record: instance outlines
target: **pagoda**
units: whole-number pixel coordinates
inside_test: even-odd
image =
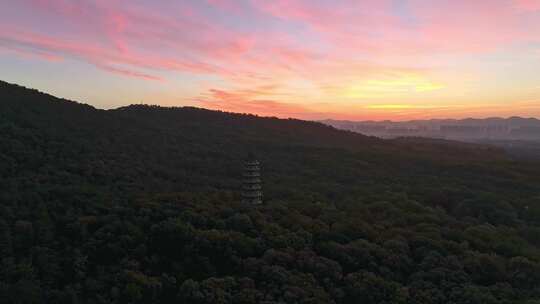
[[[242,194],[242,202],[257,205],[262,204],[262,192],[259,162],[251,155],[245,162],[244,165],[243,179]]]

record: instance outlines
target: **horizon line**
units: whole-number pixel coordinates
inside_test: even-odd
[[[396,122],[403,123],[419,121],[437,121],[452,120],[456,121],[473,120],[486,120],[493,119],[508,120],[513,118],[524,119],[531,119],[540,121],[540,117],[515,115],[507,116],[468,117],[460,118],[447,117],[443,118],[408,119],[404,120],[381,119],[377,120],[369,119],[341,119],[328,117],[316,119],[309,119],[291,116],[267,115],[263,115],[256,113],[207,108],[203,106],[189,105],[164,105],[147,103],[143,102],[139,103],[132,103],[116,107],[106,108],[102,108],[92,104],[55,95],[51,93],[33,87],[29,87],[20,84],[7,81],[0,79],[0,83],[16,86],[30,90],[34,90],[42,94],[48,95],[55,98],[91,107],[97,110],[106,111],[112,111],[134,106],[140,106],[157,107],[165,109],[175,109],[190,108],[234,114],[247,115],[251,115],[263,118],[292,119],[317,122],[331,121],[356,123],[361,122]]]

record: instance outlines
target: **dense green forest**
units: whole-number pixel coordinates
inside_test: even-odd
[[[485,146],[443,141],[412,139],[384,140],[338,130],[313,122],[261,117],[190,108],[167,108],[139,105],[104,111],[11,84],[0,83],[0,303],[386,303],[540,303],[540,163],[514,161],[501,150]],[[242,205],[239,192],[243,162],[248,152],[254,152],[262,165],[265,204],[260,206]]]

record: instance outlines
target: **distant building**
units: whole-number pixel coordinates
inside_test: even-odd
[[[262,198],[263,196],[262,191],[260,169],[260,163],[251,155],[248,160],[244,163],[243,182],[242,191],[242,202],[255,205],[262,204]]]

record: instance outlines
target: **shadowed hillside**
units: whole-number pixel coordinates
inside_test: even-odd
[[[319,123],[226,113],[193,108],[167,108],[139,105],[104,111],[0,81],[0,250],[3,263],[0,272],[0,303],[147,303],[151,302],[220,303],[518,303],[540,297],[540,165],[513,161],[501,150],[485,146],[438,140],[413,139],[385,140],[335,129]],[[239,193],[242,163],[248,152],[254,152],[262,164],[265,205],[258,207],[241,205]]]

